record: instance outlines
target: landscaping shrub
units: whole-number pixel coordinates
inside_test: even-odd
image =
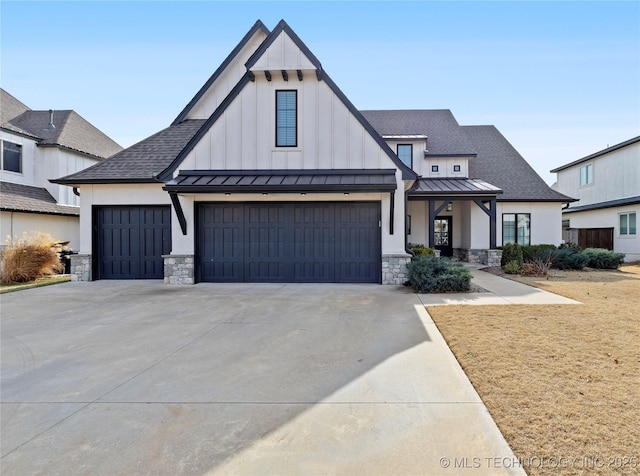
[[[17,239],[8,238],[2,254],[2,269],[0,281],[4,283],[17,283],[33,281],[40,277],[63,271],[64,267],[61,263],[59,254],[61,247],[53,241],[50,235],[37,232],[24,233]]]
[[[427,256],[435,256],[435,250],[431,248],[426,247],[423,245],[417,244],[415,245],[410,245],[410,250],[414,253],[416,257]]]
[[[583,253],[587,258],[587,266],[591,268],[602,269],[617,269],[624,261],[625,254],[604,249],[596,248],[588,248],[583,251]]]
[[[505,268],[504,267],[508,262],[516,261],[518,265],[518,269],[522,268],[523,262],[523,257],[522,248],[519,244],[513,243],[507,243],[502,246],[502,250],[501,267]]]
[[[503,271],[508,274],[518,274],[520,271],[522,267],[516,260],[512,260],[507,263],[503,266],[502,267]]]
[[[470,287],[471,273],[465,266],[460,263],[451,261],[450,259],[431,256],[415,257],[408,266],[409,279],[408,283],[415,291],[425,293],[448,292],[464,292],[469,291]]]
[[[552,263],[553,267],[562,270],[580,270],[584,268],[588,261],[588,257],[583,252],[577,251],[577,249],[573,247],[565,247],[557,250],[554,255]]]
[[[522,247],[523,261],[532,263],[539,259],[545,260],[553,256],[556,250],[556,246],[552,244],[540,244],[538,245],[531,245]]]
[[[578,244],[570,242],[566,242],[568,243],[563,243],[557,248],[560,249],[567,249],[567,248],[575,250],[576,252],[580,252],[584,250],[578,245]]]

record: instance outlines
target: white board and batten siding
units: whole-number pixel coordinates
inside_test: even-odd
[[[187,115],[186,119],[207,119],[212,115],[221,103],[246,72],[245,64],[253,53],[263,41],[267,35],[263,31],[259,30],[253,36],[243,47],[238,54],[230,63],[192,108]]]

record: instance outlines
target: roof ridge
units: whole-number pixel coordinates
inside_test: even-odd
[[[268,36],[270,32],[261,20],[258,19],[251,28],[244,36],[236,46],[214,72],[191,100],[174,120],[171,125],[174,125],[186,119],[185,118],[210,87],[235,58],[256,32],[261,30]]]

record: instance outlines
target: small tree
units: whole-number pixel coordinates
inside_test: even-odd
[[[59,254],[63,246],[54,241],[50,235],[38,232],[23,233],[19,238],[7,237],[6,246],[2,253],[2,273],[0,281],[4,283],[16,283],[32,281],[40,277],[53,274],[64,270]]]

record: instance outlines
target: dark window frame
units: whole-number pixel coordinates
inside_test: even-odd
[[[280,89],[276,90],[275,99],[275,147],[298,147],[298,91],[295,89]],[[292,109],[279,109],[279,97],[280,93],[293,93],[294,97],[294,115],[295,117],[293,126],[289,125],[285,126],[285,132],[287,132],[287,137],[292,127],[294,129],[293,133],[294,137],[293,143],[281,136],[280,132],[282,128],[278,127],[279,117],[279,113],[282,111],[289,111]]]
[[[410,168],[413,169],[413,144],[408,144],[405,143],[401,144],[397,144],[396,147],[396,154],[401,161],[402,162]],[[400,147],[405,148],[409,148],[410,154],[410,163],[408,164],[403,160],[400,153]]]
[[[531,213],[502,213],[502,244],[510,243],[514,243],[519,244],[522,246],[529,246],[531,243],[531,231],[532,227],[531,222]],[[507,215],[514,216],[514,227],[513,232],[514,240],[505,241],[505,216]],[[520,242],[518,230],[519,216],[528,216],[528,234],[521,239],[526,242]]]
[[[2,140],[2,169],[3,171],[21,174],[23,173],[23,154],[22,150],[23,148],[22,144],[17,143],[5,140]],[[10,152],[18,154],[17,170],[11,168],[7,168],[7,162],[6,158],[7,152],[7,146],[13,146],[17,149]]]
[[[457,165],[457,164],[453,166],[453,171],[454,173],[458,173],[461,172],[461,165]]]
[[[439,173],[439,165],[432,165],[431,168],[431,172],[434,173]]]

